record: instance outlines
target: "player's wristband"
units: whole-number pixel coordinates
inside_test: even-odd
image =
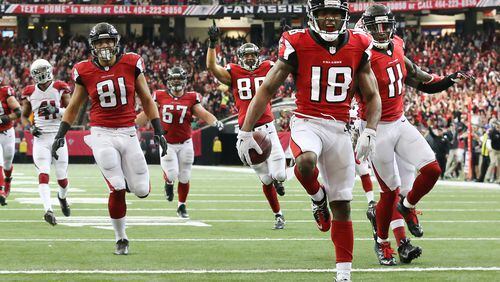
[[[59,129],[55,137],[55,139],[63,138],[66,134],[67,132],[71,127],[71,126],[68,122],[62,121],[60,124]]]
[[[215,41],[209,40],[209,48],[214,49],[216,47],[217,41]]]
[[[154,134],[157,135],[163,135],[164,133],[164,131],[161,125],[160,119],[158,118],[154,118],[156,119],[151,120],[151,123],[154,130]]]
[[[4,124],[9,122],[10,121],[10,117],[7,115],[4,115],[0,116],[0,124]]]

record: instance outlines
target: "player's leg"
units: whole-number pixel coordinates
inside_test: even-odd
[[[275,218],[282,216],[280,205],[277,195],[277,193],[273,185],[273,179],[269,170],[268,162],[267,161],[257,165],[251,165],[251,168],[255,171],[259,178],[262,184],[262,190],[270,206]]]
[[[292,117],[291,124],[291,134],[290,147],[294,156],[296,164],[294,170],[295,176],[310,196],[312,201],[312,211],[318,227],[321,231],[325,232],[329,230],[331,226],[330,214],[328,206],[327,196],[324,189],[318,180],[319,172],[317,165],[318,157],[322,149],[322,141],[319,136],[322,129],[315,123],[311,120],[309,120]]]
[[[286,168],[286,163],[285,154],[278,135],[273,124],[272,127],[268,129],[272,145],[271,153],[267,161],[271,175],[273,179],[273,185],[277,192],[280,196],[284,196],[285,192],[285,188],[283,182],[287,179]]]
[[[33,143],[33,160],[38,173],[39,184],[38,186],[39,194],[43,204],[45,213],[44,218],[48,223],[52,225],[56,225],[56,219],[53,213],[51,202],[49,182],[50,169],[52,158],[50,144],[53,139],[51,136],[42,136],[40,137],[35,137]]]
[[[176,153],[178,145],[168,144],[167,151],[167,155],[161,157],[162,151],[161,146],[159,151],[160,157],[160,161],[161,167],[163,171],[165,183],[164,187],[165,191],[165,196],[168,201],[172,201],[174,197],[173,186],[178,177],[179,170],[179,166],[178,162],[177,153]]]
[[[362,183],[362,187],[365,193],[368,205],[374,201],[373,184],[371,180],[370,174],[369,165],[368,161],[365,160],[355,164],[355,168],[356,174],[358,174],[360,177]]]
[[[8,197],[10,193],[12,177],[13,165],[12,165],[15,153],[15,132],[13,128],[10,128],[5,134],[5,138],[2,142],[3,151],[3,172],[1,171],[2,167],[0,167],[0,181],[1,183],[3,177],[3,184],[0,183],[0,185],[4,187],[5,197]]]
[[[62,212],[65,216],[70,216],[71,212],[70,207],[66,199],[67,195],[69,182],[67,177],[68,161],[68,152],[67,143],[65,142],[64,146],[58,149],[57,153],[59,158],[56,161],[54,158],[54,163],[56,172],[56,176],[59,188],[58,192],[57,197],[59,201]]]
[[[5,192],[4,186],[4,182],[3,169],[0,168],[0,205],[3,206],[7,205],[6,200],[7,196]],[[3,162],[3,147],[1,146],[2,138],[3,137],[1,133],[0,136],[0,164],[4,163]]]
[[[121,153],[121,166],[126,180],[127,186],[132,194],[133,193],[140,198],[145,198],[149,195],[151,188],[150,183],[149,172],[145,158],[136,135],[134,134],[125,134],[120,136],[121,142],[120,155]]]
[[[194,161],[194,150],[193,145],[191,141],[187,141],[182,144],[178,152],[177,157],[179,161],[178,188],[178,206],[177,213],[179,217],[184,218],[189,218],[186,207],[187,197],[189,193],[190,188],[190,184],[192,165]]]
[[[418,237],[423,236],[423,231],[419,225],[418,220],[414,215],[414,210],[415,206],[420,200],[424,196],[433,188],[441,173],[441,170],[435,158],[434,153],[426,141],[416,128],[407,122],[401,124],[401,137],[395,148],[397,155],[402,159],[415,167],[419,173],[406,197],[401,198],[398,209],[405,219],[412,234]]]
[[[351,208],[350,204],[355,177],[355,164],[350,135],[344,131],[343,127],[340,123],[336,123],[324,128],[326,132],[321,135],[323,147],[318,159],[318,167],[323,180],[332,213],[331,239],[334,244],[336,259],[337,278],[342,277],[349,276],[352,266],[354,237],[352,223],[350,215]]]
[[[125,231],[126,225],[126,210],[127,210],[125,198],[126,188],[125,178],[121,165],[121,155],[118,150],[119,140],[117,140],[116,135],[105,129],[91,128],[91,146],[95,160],[103,175],[110,191],[108,202],[108,209],[115,235],[116,247],[115,254],[121,255],[128,254],[128,238]]]

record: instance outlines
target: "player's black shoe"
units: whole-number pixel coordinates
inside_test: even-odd
[[[185,204],[181,204],[178,208],[177,211],[177,215],[181,218],[189,218],[189,216],[186,209],[186,205]]]
[[[403,263],[411,263],[412,260],[417,258],[422,254],[422,250],[420,247],[414,246],[410,243],[410,239],[406,238],[401,240],[400,245],[398,248],[398,252],[400,260]]]
[[[53,211],[49,210],[45,213],[44,218],[44,220],[48,223],[53,226],[57,225],[57,222],[55,217],[53,213]]]
[[[379,261],[380,265],[389,266],[391,266],[396,265],[396,261],[394,257],[393,258],[394,251],[391,247],[389,242],[380,243],[376,242],[375,243],[374,250]]]
[[[62,213],[65,215],[63,216],[69,217],[71,213],[71,210],[66,198],[62,199],[58,196],[60,195],[58,193],[57,197],[59,201]]]
[[[317,224],[318,229],[323,232],[327,232],[330,229],[331,225],[330,213],[329,211],[326,193],[325,189],[322,186],[323,193],[324,191],[324,196],[322,200],[317,202],[313,200],[312,201],[312,210],[314,218]]]
[[[165,196],[167,200],[167,201],[171,202],[173,200],[174,196],[173,188],[173,184],[168,184],[166,181],[164,186],[165,192]]]
[[[423,235],[423,228],[420,226],[418,218],[416,212],[414,208],[409,208],[405,207],[403,203],[405,198],[406,197],[401,197],[400,200],[397,205],[397,209],[403,217],[411,234],[415,236],[416,237],[422,237]]]
[[[121,239],[116,242],[116,245],[114,254],[117,255],[127,255],[128,253],[129,241],[126,239]]]
[[[278,195],[280,196],[284,196],[285,194],[285,188],[282,182],[275,180],[273,182],[274,189],[275,188]]]
[[[369,205],[368,203],[368,208],[366,214],[367,217],[371,224],[372,228],[373,235],[375,242],[377,238],[377,234],[376,215],[376,204],[378,204],[374,201],[370,201]]]
[[[282,214],[281,216],[279,214],[275,216],[275,224],[273,228],[273,229],[277,230],[284,229],[285,227],[285,219]]]

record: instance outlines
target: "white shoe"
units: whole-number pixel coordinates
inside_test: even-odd
[[[337,278],[333,281],[340,282],[352,282],[350,272],[337,272],[336,277]]]

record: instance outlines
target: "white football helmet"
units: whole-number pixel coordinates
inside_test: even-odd
[[[43,59],[36,59],[32,64],[30,68],[30,73],[32,77],[36,84],[43,84],[53,80],[53,68],[52,66],[47,60]]]

